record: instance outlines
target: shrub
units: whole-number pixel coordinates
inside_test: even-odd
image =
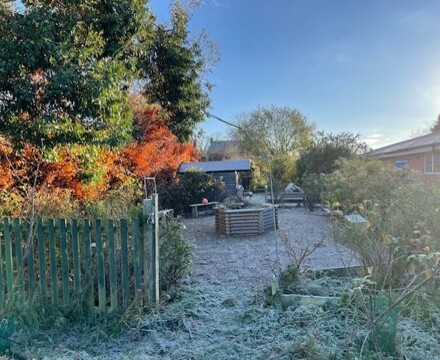
[[[184,237],[181,232],[182,228],[182,224],[178,220],[174,220],[161,225],[160,254],[160,282],[162,290],[166,290],[174,285],[188,273],[192,264],[192,256],[194,248],[194,244]]]
[[[343,159],[338,161],[338,169],[326,177],[326,182],[325,191],[321,196],[324,203],[331,204],[338,202],[343,210],[347,212],[357,209],[357,207],[367,201],[373,204],[377,202],[387,207],[394,197],[394,193],[399,187],[413,183],[417,179],[417,174],[395,168],[376,159],[362,158],[354,158],[349,160]]]
[[[360,141],[360,136],[355,134],[347,133],[334,134],[330,133],[318,132],[314,137],[312,144],[307,150],[302,153],[297,161],[297,175],[301,177],[308,174],[330,174],[339,166],[337,160],[343,158],[348,159],[353,158],[361,154],[366,152],[367,148],[366,144]]]
[[[203,197],[207,198],[210,201],[217,201],[219,202],[225,199],[225,185],[222,180],[206,174],[198,172],[187,172],[182,174],[178,180],[166,185],[162,185],[158,187],[159,199],[161,208],[170,208],[174,209],[175,214],[188,214],[190,210],[189,204],[200,203]]]
[[[308,207],[312,211],[315,205],[321,201],[321,195],[325,192],[326,182],[326,176],[312,173],[303,176],[301,180],[301,189],[305,192],[306,196],[305,200]]]
[[[120,187],[110,190],[106,195],[106,197],[97,201],[84,201],[81,211],[81,215],[90,218],[110,218],[114,219],[131,218],[137,215],[141,210],[140,204],[143,197],[143,193],[139,185],[140,184],[135,178],[129,178]]]

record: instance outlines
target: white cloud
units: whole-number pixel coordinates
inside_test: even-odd
[[[377,148],[384,146],[388,141],[389,143],[389,139],[384,136],[384,134],[377,132],[375,132],[365,137],[363,140],[369,147],[374,149]]]
[[[346,53],[344,52],[343,52],[336,54],[335,57],[336,62],[343,63],[350,63],[352,61],[352,57]]]
[[[211,0],[212,4],[216,7],[225,7],[225,8],[229,7],[229,3],[225,2],[227,1],[215,0]]]

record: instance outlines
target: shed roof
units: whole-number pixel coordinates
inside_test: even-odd
[[[183,173],[188,170],[193,170],[203,172],[217,172],[240,171],[247,171],[251,170],[251,161],[248,159],[243,159],[239,160],[229,160],[219,161],[197,162],[187,162],[183,163],[179,166],[178,173]]]
[[[440,145],[440,132],[436,132],[410,139],[386,146],[373,150],[371,154],[374,156],[386,156],[387,154],[391,154],[403,152],[408,152],[426,147],[432,147],[436,145]]]

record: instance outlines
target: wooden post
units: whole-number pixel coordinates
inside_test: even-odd
[[[154,251],[153,247],[154,239],[154,216],[153,212],[154,206],[152,199],[144,199],[143,204],[143,210],[145,225],[143,228],[144,230],[144,254],[145,258],[144,265],[144,271],[145,301],[147,306],[152,305],[154,297],[154,283],[153,279],[154,259]]]
[[[159,273],[160,269],[159,264],[160,266],[159,238],[160,234],[159,233],[159,222],[158,199],[158,194],[153,194],[154,206],[154,214],[155,218],[154,225],[155,232],[154,233],[154,298],[156,309],[158,309],[160,304]]]
[[[143,202],[143,210],[145,219],[144,234],[144,255],[145,257],[144,266],[145,301],[147,305],[155,305],[157,309],[159,306],[159,229],[158,198],[157,194],[153,194],[152,199],[145,199]]]

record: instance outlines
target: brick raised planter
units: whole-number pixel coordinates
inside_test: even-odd
[[[232,209],[217,208],[215,211],[215,221],[217,233],[227,235],[257,235],[274,229],[274,216],[273,211],[275,211],[275,217],[278,227],[277,209],[273,210],[272,206],[262,208],[242,209],[230,210]]]

